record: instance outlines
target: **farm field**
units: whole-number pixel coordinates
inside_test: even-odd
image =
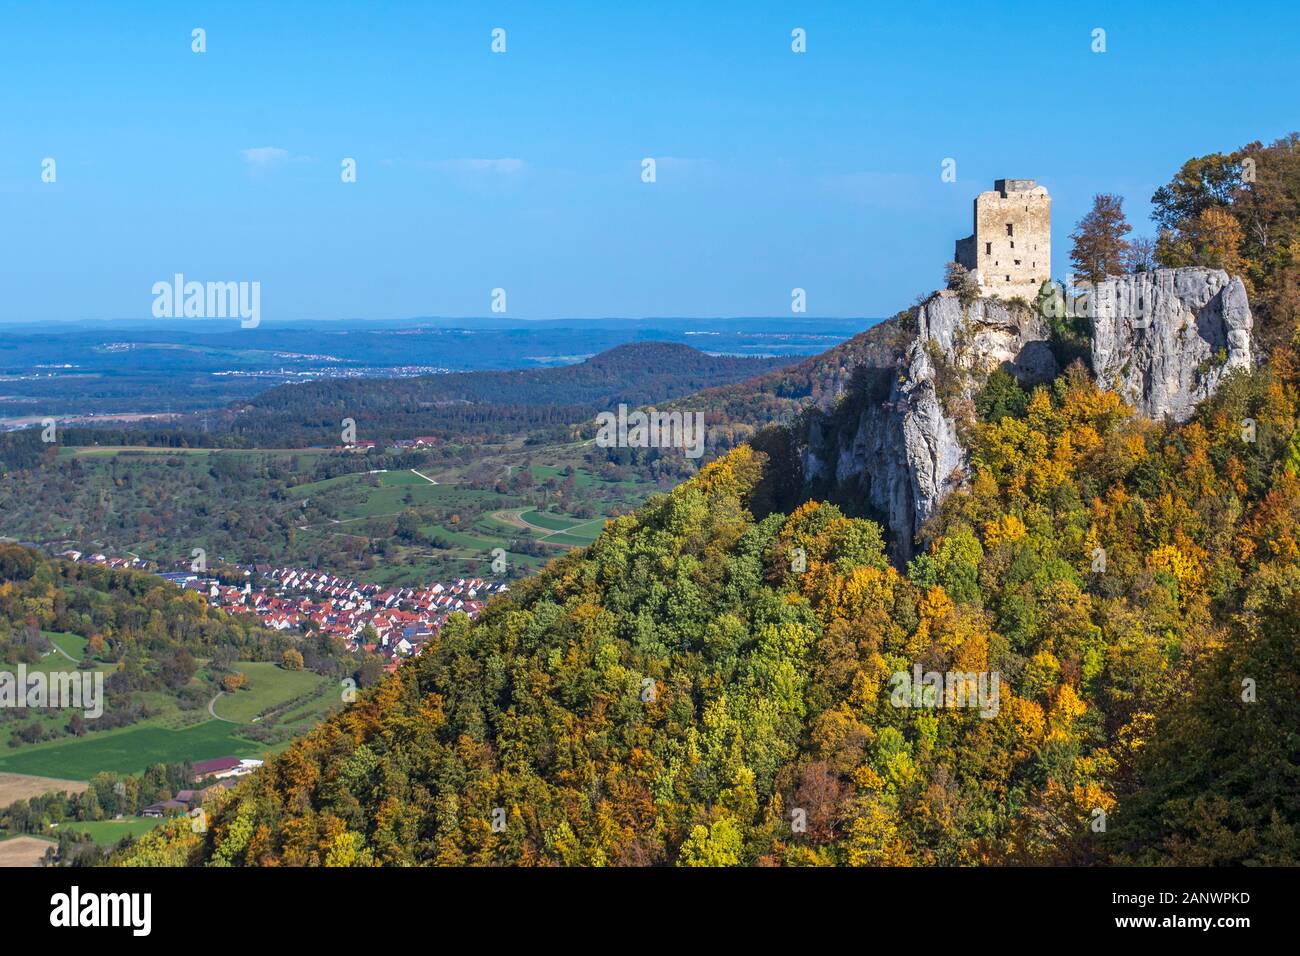
[[[56,844],[50,841],[30,836],[19,836],[0,840],[0,868],[17,867],[33,867],[39,865],[47,850]]]
[[[0,751],[0,773],[83,780],[101,771],[136,773],[155,763],[173,763],[225,756],[257,757],[282,745],[294,734],[307,729],[342,701],[334,682],[308,671],[288,671],[271,662],[239,662],[234,667],[250,678],[246,689],[220,696],[211,706],[219,719],[214,719],[206,709],[181,711],[174,698],[157,691],[138,696],[159,710],[159,714],[129,727],[36,743]],[[245,736],[253,728],[270,735],[267,743]],[[48,719],[64,721],[66,717],[53,715]]]
[[[213,703],[213,710],[220,719],[240,724],[249,724],[260,721],[271,711],[301,697],[320,698],[331,692],[335,686],[332,681],[309,671],[288,671],[271,662],[247,662],[237,665],[237,669],[247,675],[248,687],[233,694],[224,693]]]
[[[546,538],[546,541],[568,545],[574,547],[584,547],[592,543],[599,535],[603,527],[604,519],[598,519],[585,525],[576,527],[570,531],[560,532]]]
[[[209,720],[189,728],[177,731],[155,726],[144,725],[90,734],[85,737],[38,743],[0,755],[0,772],[90,779],[96,772],[109,771],[125,774],[140,772],[152,764],[210,759],[223,756],[257,757],[266,749],[262,744],[236,736],[240,725],[214,720]]]
[[[80,793],[88,787],[87,782],[47,777],[0,772],[0,807],[6,806],[18,800],[30,799],[50,792],[59,791],[71,793]]]
[[[578,524],[580,520],[536,510],[523,512],[520,516],[526,522],[551,530],[564,530]]]
[[[604,516],[590,519],[575,518],[534,510],[522,513],[520,517],[524,522],[550,530],[551,534],[543,535],[539,540],[549,543],[556,543],[579,547],[589,544],[599,536],[608,518]]]
[[[166,818],[136,817],[129,817],[119,820],[108,820],[81,822],[63,822],[56,830],[50,831],[65,830],[88,834],[100,846],[111,847],[127,836],[141,836],[161,824],[166,822]]]

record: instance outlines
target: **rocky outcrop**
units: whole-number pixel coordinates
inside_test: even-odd
[[[928,349],[912,348],[906,370],[899,374],[885,402],[865,404],[852,424],[852,433],[827,433],[825,424],[814,422],[804,454],[803,469],[806,483],[830,482],[837,491],[836,497],[848,496],[867,503],[873,513],[881,517],[891,532],[891,550],[900,562],[910,558],[917,529],[956,484],[965,456],[953,422],[940,405],[934,384],[935,370]]]
[[[963,478],[966,456],[953,411],[969,404],[994,369],[1003,368],[1026,386],[1053,379],[1059,370],[1050,343],[1050,327],[1036,310],[986,297],[964,304],[954,292],[938,292],[917,308],[915,336],[889,369],[874,369],[881,387],[859,391],[851,403],[813,421],[802,452],[805,489],[873,513],[889,527],[893,556],[900,563],[911,557],[920,528]],[[1186,420],[1199,402],[1212,395],[1229,370],[1251,368],[1251,317],[1243,283],[1220,270],[1187,268],[1108,278],[1085,300],[1092,325],[1091,358],[1100,386],[1114,390],[1147,417]]]
[[[979,299],[964,306],[955,293],[938,292],[918,308],[916,337],[900,360],[885,401],[864,401],[855,416],[840,424],[841,433],[826,434],[826,424],[815,424],[805,449],[803,462],[805,483],[831,482],[842,496],[856,497],[884,520],[891,532],[891,544],[896,560],[905,561],[911,556],[916,533],[961,478],[965,457],[955,421],[945,403],[969,397],[991,370],[1002,367],[1026,384],[1051,379],[1058,369],[1049,346],[1047,324],[1031,309],[1010,307],[994,299]]]
[[[1058,371],[1049,343],[1050,329],[1035,309],[1011,306],[996,298],[979,298],[964,306],[956,293],[944,291],[934,294],[919,307],[917,343],[931,343],[955,368],[975,375],[962,378],[968,386],[1000,367],[1014,375],[1022,384],[1029,385],[1051,380]]]
[[[1251,340],[1252,319],[1243,281],[1218,269],[1182,268],[1106,278],[1091,294],[1087,309],[1092,322],[1092,366],[1100,387],[1113,390],[1147,417],[1187,421],[1198,403],[1215,393],[1223,376],[1232,370],[1252,367]]]

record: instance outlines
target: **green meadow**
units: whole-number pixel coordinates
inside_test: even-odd
[[[106,820],[82,822],[64,822],[50,832],[53,836],[59,830],[65,830],[87,834],[98,844],[106,847],[113,846],[125,837],[130,836],[139,837],[165,822],[164,818],[131,817],[118,820]]]
[[[219,696],[212,707],[220,719],[212,719],[206,708],[182,711],[175,698],[161,691],[140,694],[136,697],[156,710],[156,715],[132,726],[105,731],[91,730],[83,737],[68,737],[0,749],[0,771],[85,781],[101,770],[135,774],[153,764],[201,760],[224,756],[256,757],[281,748],[294,735],[310,728],[341,702],[340,688],[331,680],[308,671],[288,671],[271,662],[240,662],[235,667],[249,679],[245,689]],[[61,724],[67,723],[67,713],[55,712],[27,718]],[[260,726],[269,737],[266,743],[248,737],[248,732]]]

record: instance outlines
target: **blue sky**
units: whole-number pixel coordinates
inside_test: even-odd
[[[260,281],[264,321],[488,315],[492,288],[505,288],[509,315],[517,318],[783,315],[794,287],[806,288],[809,315],[890,315],[937,285],[954,240],[970,232],[971,199],[996,177],[1037,177],[1054,195],[1054,272],[1064,274],[1069,233],[1096,191],[1120,192],[1137,232],[1148,232],[1148,197],[1189,156],[1280,136],[1299,125],[1300,75],[1294,68],[1300,17],[1294,2],[1210,3],[609,3],[130,3],[4,3],[0,32],[0,321],[148,319],[152,284],[182,271],[188,279]],[[641,158],[657,158],[657,183],[641,182]],[[342,158],[357,159],[358,182],[340,182]],[[207,53],[191,53],[192,28],[206,29]],[[793,28],[807,30],[807,53],[790,51]],[[507,53],[490,52],[494,27],[506,29]],[[957,160],[957,182],[941,182],[941,161]],[[1093,28],[1106,29],[1106,53],[1090,51]],[[56,160],[57,182],[41,183],[43,158]]]

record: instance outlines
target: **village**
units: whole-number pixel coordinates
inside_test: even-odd
[[[436,582],[422,588],[384,587],[306,568],[239,565],[245,579],[242,587],[193,570],[159,571],[155,573],[179,587],[203,595],[209,605],[229,613],[255,614],[269,629],[342,638],[349,651],[383,656],[386,670],[395,670],[402,660],[419,653],[424,644],[438,633],[450,614],[460,612],[474,619],[490,598],[507,590],[505,582],[463,577],[447,584]],[[151,564],[137,557],[121,557],[67,550],[60,555],[71,561],[125,569],[154,570]]]

